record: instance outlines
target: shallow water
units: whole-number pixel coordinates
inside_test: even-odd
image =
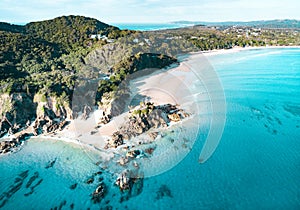
[[[184,159],[172,169],[162,174],[144,180],[143,193],[120,204],[118,197],[112,195],[117,192],[113,184],[109,185],[109,195],[106,200],[107,204],[92,204],[89,196],[96,186],[84,184],[84,181],[93,173],[100,169],[94,164],[98,157],[92,151],[88,151],[77,145],[67,144],[60,141],[30,140],[17,153],[0,157],[0,195],[9,190],[20,173],[29,170],[28,174],[20,190],[13,194],[7,199],[3,209],[47,209],[62,206],[62,209],[69,209],[72,203],[75,209],[98,209],[105,206],[110,205],[119,209],[255,209],[300,209],[300,203],[300,102],[300,49],[263,49],[259,50],[251,50],[228,54],[211,56],[207,58],[218,74],[223,85],[226,97],[227,107],[226,126],[220,144],[211,158],[203,164],[198,163],[199,154],[205,140],[208,126],[203,125],[193,148]],[[31,186],[42,180],[31,195],[24,196],[31,190],[25,186],[36,171],[39,175]],[[69,186],[78,183],[76,190],[71,190]],[[45,168],[55,159],[54,167]],[[209,115],[203,116],[203,121],[209,119]],[[103,178],[109,179],[110,175],[103,174]]]

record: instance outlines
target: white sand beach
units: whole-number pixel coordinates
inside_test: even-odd
[[[204,55],[198,54],[200,55],[192,55],[191,57],[180,63],[180,65],[175,67],[174,66],[167,69],[160,70],[149,75],[137,78],[130,81],[130,87],[131,95],[129,99],[129,106],[136,95],[147,97],[147,100],[152,102],[156,105],[168,104],[178,104],[182,108],[190,112],[194,109],[192,97],[193,97],[193,93],[191,92],[190,87],[194,79],[193,73],[185,63]],[[124,117],[129,113],[125,113],[112,119],[107,125],[103,125],[97,130],[98,122],[100,115],[100,111],[94,111],[86,121],[79,118],[71,121],[70,125],[62,131],[57,132],[55,136],[66,138],[75,139],[83,143],[83,144],[92,145],[98,148],[104,148],[106,141],[118,128],[124,120]]]
[[[191,53],[180,58],[179,57],[180,64],[177,66],[172,66],[167,69],[163,69],[146,76],[139,77],[130,81],[130,87],[131,95],[129,101],[129,106],[131,102],[137,95],[145,97],[149,101],[154,102],[155,105],[169,104],[178,104],[182,108],[191,113],[199,112],[200,107],[195,103],[194,95],[197,95],[198,101],[202,96],[204,101],[207,96],[205,94],[206,91],[204,87],[202,91],[200,91],[198,86],[198,93],[192,92],[191,89],[195,80],[195,70],[190,69],[190,63],[199,61],[202,62],[207,62],[206,57],[215,55],[233,53],[248,50],[272,48],[290,48],[292,47],[271,46],[269,47],[244,47],[246,48],[237,47],[226,50],[216,50],[203,52]],[[63,130],[50,135],[46,135],[45,138],[50,137],[56,138],[70,142],[77,143],[98,149],[103,150],[108,140],[113,133],[117,131],[119,127],[124,121],[125,116],[128,114],[127,112],[119,116],[114,118],[107,124],[97,128],[99,119],[101,115],[98,110],[91,113],[90,117],[86,120],[79,119],[71,120],[70,124]],[[292,46],[298,49],[300,46]],[[201,107],[201,109],[207,109],[207,107]]]

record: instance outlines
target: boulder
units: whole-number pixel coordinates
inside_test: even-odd
[[[157,137],[159,133],[157,132],[152,132],[147,135],[153,140],[155,140]]]
[[[138,150],[135,150],[127,152],[126,157],[132,158],[136,158],[137,156],[141,154],[142,153]]]
[[[110,115],[105,115],[105,114],[99,119],[99,123],[97,124],[108,124],[110,121]]]
[[[118,162],[121,166],[122,166],[126,165],[129,161],[130,160],[126,157],[125,159],[125,157],[121,157]]]
[[[102,201],[105,196],[107,189],[106,190],[106,186],[102,181],[93,193],[92,195],[92,199],[94,203],[98,203]]]
[[[122,174],[117,178],[116,185],[119,186],[119,187],[121,191],[130,190],[131,183],[129,182],[131,182],[130,173],[128,170],[124,170],[126,171],[122,172]]]
[[[109,141],[108,143],[109,147],[116,148],[121,145],[123,145],[123,136],[124,135],[120,134],[120,132],[115,132],[112,136],[112,137]]]
[[[175,122],[179,122],[181,119],[180,115],[176,113],[172,113],[174,114],[169,114],[168,117],[170,120],[171,121]]]
[[[91,177],[87,179],[86,184],[92,184],[94,181],[94,177]]]

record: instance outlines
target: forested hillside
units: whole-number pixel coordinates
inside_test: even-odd
[[[94,19],[80,16],[62,16],[55,19],[30,23],[23,26],[14,25],[7,23],[0,23],[0,106],[0,136],[10,128],[12,123],[7,123],[6,121],[16,122],[17,128],[23,126],[24,122],[29,121],[38,113],[49,113],[44,110],[50,109],[58,115],[65,117],[71,114],[72,99],[75,85],[78,91],[80,86],[93,85],[95,96],[95,104],[87,104],[83,103],[77,104],[76,112],[83,112],[87,107],[100,103],[103,95],[115,95],[119,85],[130,74],[146,68],[163,68],[177,61],[176,55],[202,50],[225,49],[236,47],[276,45],[284,46],[300,45],[300,34],[298,29],[262,29],[252,28],[248,26],[216,27],[199,26],[169,30],[143,32],[119,29]],[[23,108],[24,101],[28,102],[26,107],[36,107],[36,104],[52,101],[51,104],[57,104],[53,107],[44,108],[44,104],[24,115]],[[84,87],[81,95],[90,94]]]

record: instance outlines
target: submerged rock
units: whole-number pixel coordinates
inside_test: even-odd
[[[86,184],[92,184],[94,181],[94,177],[91,177],[87,179]]]
[[[156,148],[147,148],[146,150],[145,148],[145,153],[150,154],[148,155],[152,155],[155,149]]]
[[[48,169],[53,167],[56,162],[57,158],[56,157],[53,161],[49,161],[45,168]]]
[[[156,193],[156,198],[157,200],[161,199],[166,196],[169,197],[173,197],[171,191],[168,187],[167,185],[161,185],[161,186]]]
[[[2,208],[14,194],[20,190],[23,184],[24,180],[28,177],[29,173],[29,170],[28,170],[21,172],[15,179],[14,183],[12,185],[11,184],[7,191],[2,193],[0,196],[0,208]]]
[[[76,189],[76,188],[78,184],[76,183],[70,186],[71,191],[72,190]]]
[[[26,188],[29,188],[35,180],[39,177],[39,173],[37,172],[36,172],[34,174],[29,180],[26,185]]]

